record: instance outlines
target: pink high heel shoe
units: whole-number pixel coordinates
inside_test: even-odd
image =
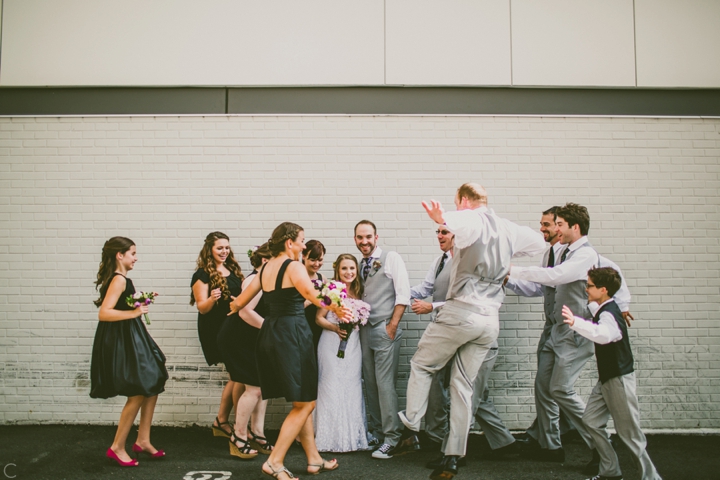
[[[144,450],[139,446],[137,444],[133,444],[132,448],[133,452],[140,453],[144,453],[154,459],[158,459],[163,457],[166,455],[164,451],[165,450],[159,450],[154,453],[151,453]]]
[[[111,459],[116,461],[121,467],[131,467],[138,466],[139,463],[137,459],[132,459],[126,462],[120,459],[114,451],[110,448],[106,451],[106,456]]]

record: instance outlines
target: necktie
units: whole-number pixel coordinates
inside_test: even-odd
[[[569,251],[569,247],[566,247],[563,251],[562,255],[561,256],[560,262],[561,264],[565,261]]]
[[[445,265],[445,261],[446,261],[448,255],[447,252],[445,252],[442,257],[436,271],[436,278],[437,278],[443,269]]]
[[[371,258],[369,257],[363,259],[363,268],[362,270],[363,280],[366,280],[369,274],[370,268],[370,264]]]
[[[555,261],[554,247],[551,244],[551,247],[548,258],[547,268],[551,268],[554,267]]]

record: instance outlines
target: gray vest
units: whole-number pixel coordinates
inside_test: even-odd
[[[433,288],[433,302],[443,302],[446,300],[450,283],[451,271],[453,261],[453,257],[448,254],[448,256],[445,262],[443,270],[436,276]]]
[[[563,305],[567,305],[575,315],[584,318],[593,318],[588,308],[588,300],[586,288],[587,284],[586,278],[558,286],[555,288],[555,299],[552,319],[554,324],[563,324],[562,310]],[[587,242],[577,249],[568,253],[565,261],[570,260],[574,254],[584,248],[595,249]]]
[[[371,270],[366,280],[364,280],[364,289],[363,300],[368,303],[371,307],[368,323],[373,326],[392,317],[395,304],[396,296],[393,280],[387,277],[384,271],[387,254],[384,250],[379,259],[374,259],[371,264]],[[377,272],[372,266],[375,261],[379,261],[381,265]],[[360,276],[362,281],[362,272],[363,268],[361,260],[360,269]]]
[[[455,299],[469,295],[486,299],[491,302],[502,304],[505,294],[503,283],[510,267],[513,250],[511,235],[504,221],[491,210],[478,213],[484,224],[479,237],[473,244],[463,249],[455,248],[451,275],[449,299]]]

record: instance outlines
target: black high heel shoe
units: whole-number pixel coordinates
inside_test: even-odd
[[[273,451],[274,445],[267,440],[267,438],[258,435],[253,433],[251,429],[248,432],[248,439],[252,447],[260,452],[260,453],[269,455]]]

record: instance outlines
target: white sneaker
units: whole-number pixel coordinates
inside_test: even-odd
[[[372,457],[378,459],[388,459],[392,458],[392,454],[389,454],[393,447],[388,444],[384,443],[377,449],[372,453]]]

